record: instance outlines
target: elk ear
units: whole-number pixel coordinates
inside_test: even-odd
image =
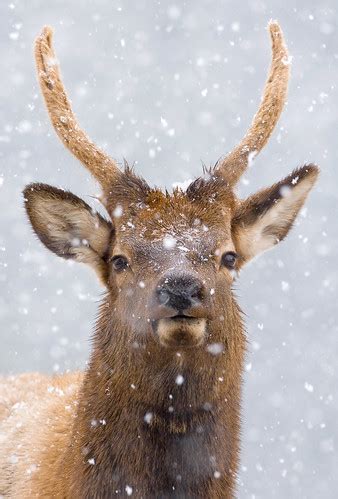
[[[244,263],[264,251],[269,249],[285,238],[306,198],[317,178],[319,171],[315,165],[305,165],[281,181],[268,188],[262,190],[243,201],[236,210],[232,223],[232,232],[236,248]]]
[[[44,184],[29,184],[24,191],[25,206],[33,229],[43,244],[54,253],[66,259],[71,259],[89,264],[97,273],[103,283],[107,284],[108,271],[107,257],[110,243],[114,234],[113,226],[99,214],[95,212],[82,200],[73,194]]]

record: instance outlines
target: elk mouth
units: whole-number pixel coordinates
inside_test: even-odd
[[[176,348],[179,347],[195,347],[200,345],[204,341],[206,329],[206,318],[189,316],[184,314],[178,314],[173,316],[158,319],[152,322],[154,332],[163,346]]]
[[[184,314],[178,314],[169,318],[170,320],[179,321],[187,321],[196,320],[196,317],[189,316]]]

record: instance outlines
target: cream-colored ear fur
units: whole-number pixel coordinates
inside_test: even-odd
[[[242,263],[248,261],[260,253],[269,249],[285,238],[315,181],[318,175],[318,168],[313,165],[306,165],[271,187],[258,192],[241,203],[233,220],[233,235],[237,251],[242,258]]]
[[[95,270],[103,283],[107,282],[108,265],[107,260],[109,246],[112,241],[113,233],[112,224],[104,219],[101,215],[95,212],[82,200],[73,194],[44,184],[33,184],[26,187],[24,193],[26,209],[34,230],[44,245],[59,256],[88,264]]]

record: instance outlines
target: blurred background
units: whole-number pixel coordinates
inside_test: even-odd
[[[64,81],[81,125],[94,140],[120,162],[125,157],[152,184],[170,188],[174,182],[183,182],[201,174],[201,162],[211,165],[241,139],[258,107],[270,60],[270,42],[266,27],[270,17],[280,20],[293,59],[288,104],[270,141],[237,189],[242,197],[288,174],[295,167],[311,161],[321,165],[321,178],[287,240],[249,265],[235,284],[240,303],[246,313],[249,344],[244,375],[242,449],[238,489],[239,498],[336,498],[338,485],[337,368],[338,347],[337,296],[338,217],[337,112],[338,49],[337,6],[336,0],[284,2],[273,0],[189,0],[185,1],[59,0],[3,0],[0,6],[1,86],[0,131],[0,335],[0,370],[1,374],[37,370],[51,373],[84,367],[89,354],[90,338],[102,289],[88,268],[64,261],[49,253],[33,235],[23,209],[22,189],[27,182],[40,181],[71,190],[98,209],[92,195],[98,194],[98,186],[63,146],[52,129],[36,81],[32,46],[44,23],[55,27],[55,46],[62,69]]]

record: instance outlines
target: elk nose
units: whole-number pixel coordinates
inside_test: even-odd
[[[165,306],[181,312],[194,306],[198,306],[202,301],[204,294],[204,287],[201,281],[192,276],[186,275],[182,275],[178,276],[173,276],[165,277],[157,287],[156,294],[158,303]]]

